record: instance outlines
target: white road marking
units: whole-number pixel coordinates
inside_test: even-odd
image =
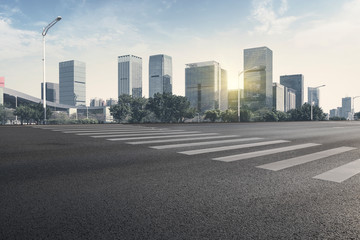
[[[170,138],[184,137],[197,136],[205,136],[218,135],[218,133],[204,133],[200,134],[192,134],[174,135],[157,136],[143,137],[135,137],[117,138],[110,138],[106,140],[112,141],[116,141],[131,140],[151,139],[155,139]]]
[[[187,132],[183,131],[185,132],[166,132],[148,133],[144,133],[126,134],[111,134],[95,136],[91,136],[89,137],[96,138],[104,138],[121,137],[140,136],[147,136],[164,135],[174,135],[185,134],[196,133],[200,133],[197,131],[191,131]]]
[[[119,131],[103,132],[104,131],[99,132],[95,132],[79,133],[75,134],[78,135],[83,136],[92,135],[96,135],[117,134],[128,134],[145,133],[159,133],[168,132],[166,133],[175,132],[183,132],[183,130],[165,130],[167,131],[159,130],[154,130],[150,131]]]
[[[331,149],[323,151],[305,155],[293,158],[275,162],[267,164],[257,166],[257,168],[261,168],[274,171],[277,171],[295,166],[313,161],[328,157],[355,149],[356,148],[346,147],[338,147],[340,148]]]
[[[359,173],[360,173],[360,159],[354,161],[323,173],[312,178],[323,180],[335,182],[340,183],[346,180]]]
[[[127,144],[131,144],[135,145],[140,144],[149,144],[158,143],[162,143],[167,142],[165,143],[172,142],[189,141],[201,140],[214,139],[228,138],[239,137],[238,135],[226,135],[224,136],[215,136],[205,137],[189,138],[171,139],[159,140],[141,141],[130,142],[126,142]]]
[[[175,144],[156,146],[150,146],[150,148],[159,149],[179,148],[182,147],[197,146],[208,145],[225,143],[240,142],[259,140],[260,140],[264,138],[236,138],[238,139],[224,140],[213,141],[199,142],[187,143],[179,144]]]
[[[276,140],[274,141],[270,141],[254,143],[226,146],[221,147],[209,148],[193,150],[179,152],[177,153],[189,155],[194,155],[207,153],[214,152],[230,150],[247,148],[259,146],[271,145],[273,144],[286,143],[290,141],[282,140]]]
[[[306,144],[295,145],[286,147],[272,149],[259,151],[233,155],[223,157],[213,158],[213,160],[219,161],[230,162],[234,161],[241,160],[263,156],[278,153],[306,148],[321,145],[321,144],[310,143],[306,143]]]
[[[128,131],[137,132],[144,132],[161,131],[184,131],[182,130],[172,130],[154,129],[108,129],[100,130],[102,129],[99,129],[95,130],[79,130],[63,131],[63,133],[80,134],[92,133],[96,133],[105,132],[103,133],[110,132],[130,132]]]

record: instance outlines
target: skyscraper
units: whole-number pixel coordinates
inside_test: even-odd
[[[285,98],[284,93],[285,95],[284,86],[278,83],[273,83],[273,106],[275,110],[284,112],[285,108],[284,110],[285,105],[284,102]]]
[[[320,106],[320,93],[319,88],[316,88],[308,87],[308,102],[310,105],[313,101],[314,102],[314,106]]]
[[[46,82],[46,100],[51,102],[58,103],[59,103],[59,84],[56,83]],[[43,99],[43,83],[41,83],[41,99]]]
[[[226,110],[228,107],[227,75],[225,70],[221,69],[220,64],[214,61],[210,61],[208,62],[204,62],[189,64],[186,65],[185,74],[185,95],[190,102],[191,106],[195,108],[200,112],[204,112],[207,110],[215,109]]]
[[[149,63],[149,97],[153,97],[155,93],[172,93],[172,59],[171,57],[166,55],[160,54],[161,55],[156,55],[150,56]]]
[[[288,75],[280,76],[280,84],[282,84],[284,86],[295,90],[296,98],[296,108],[300,108],[303,105],[304,101],[304,76],[301,74],[297,74],[293,75]]]
[[[248,105],[249,109],[256,110],[262,108],[267,108],[271,109],[273,105],[272,89],[273,77],[272,78],[273,70],[273,53],[269,48],[265,47],[257,47],[259,48],[244,49],[244,71],[249,70],[244,73],[244,104]],[[249,69],[256,68],[256,70],[251,70]]]
[[[64,104],[74,106],[86,106],[86,63],[74,60],[69,61],[61,62],[59,64],[59,88],[60,104]]]
[[[342,98],[342,117],[346,118],[348,120],[353,120],[353,110],[352,106],[353,106],[352,102],[352,98],[350,97],[344,97],[346,98]]]
[[[131,95],[135,97],[142,97],[142,58],[132,55],[118,56],[118,96],[125,94]]]
[[[295,109],[296,107],[296,91],[294,89],[286,87],[284,87],[284,108],[285,112],[290,111],[288,110]]]

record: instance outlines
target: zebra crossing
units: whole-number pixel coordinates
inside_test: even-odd
[[[215,153],[216,157],[208,157],[213,161],[229,163],[260,157],[286,153],[304,149],[310,149],[315,152],[308,154],[256,166],[255,167],[264,171],[288,171],[292,168],[297,166],[338,155],[351,151],[356,150],[356,148],[344,146],[324,150],[316,152],[316,148],[322,145],[318,143],[314,143],[292,144],[291,141],[283,139],[272,140],[259,137],[242,137],[239,135],[223,135],[218,133],[182,130],[174,130],[165,128],[147,127],[127,125],[116,125],[112,126],[108,126],[92,128],[88,126],[44,126],[39,128],[70,134],[115,142],[121,142],[131,145],[144,145],[149,148],[159,150],[167,150],[188,156],[197,155],[205,156],[211,153]],[[360,159],[359,159],[327,171],[313,177],[313,179],[341,183],[350,178],[360,173]],[[260,147],[266,147],[265,151]]]

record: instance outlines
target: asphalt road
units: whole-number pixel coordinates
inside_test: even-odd
[[[300,123],[183,124],[123,125],[25,126],[0,127],[0,239],[360,239],[360,162],[360,122],[305,122]]]

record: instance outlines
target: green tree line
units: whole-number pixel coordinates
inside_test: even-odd
[[[114,118],[118,122],[140,123],[149,122],[179,123],[183,123],[186,119],[194,117],[196,112],[194,108],[190,108],[190,103],[185,96],[179,96],[168,93],[162,94],[158,93],[148,99],[141,97],[133,97],[129,95],[124,94],[119,96],[118,103],[110,108],[110,112]]]
[[[39,124],[44,121],[44,109],[42,103],[37,103],[39,104],[34,104],[22,105],[18,106],[13,113],[16,117],[17,116],[20,120],[22,126],[25,121],[28,124],[32,122],[34,122],[37,124]],[[46,108],[46,118],[48,119],[52,116],[52,111],[48,108]]]
[[[240,122],[248,122],[252,121],[257,122],[268,122],[291,121],[311,121],[311,108],[310,104],[306,103],[300,107],[296,109],[292,109],[287,112],[278,111],[276,110],[262,109],[255,111],[250,111],[245,105],[240,111]],[[213,122],[217,121],[230,122],[238,122],[238,115],[236,110],[229,109],[225,111],[215,110],[210,110],[206,111],[204,115],[204,119]],[[321,108],[317,106],[313,106],[313,121],[322,121],[326,120],[326,116]]]

